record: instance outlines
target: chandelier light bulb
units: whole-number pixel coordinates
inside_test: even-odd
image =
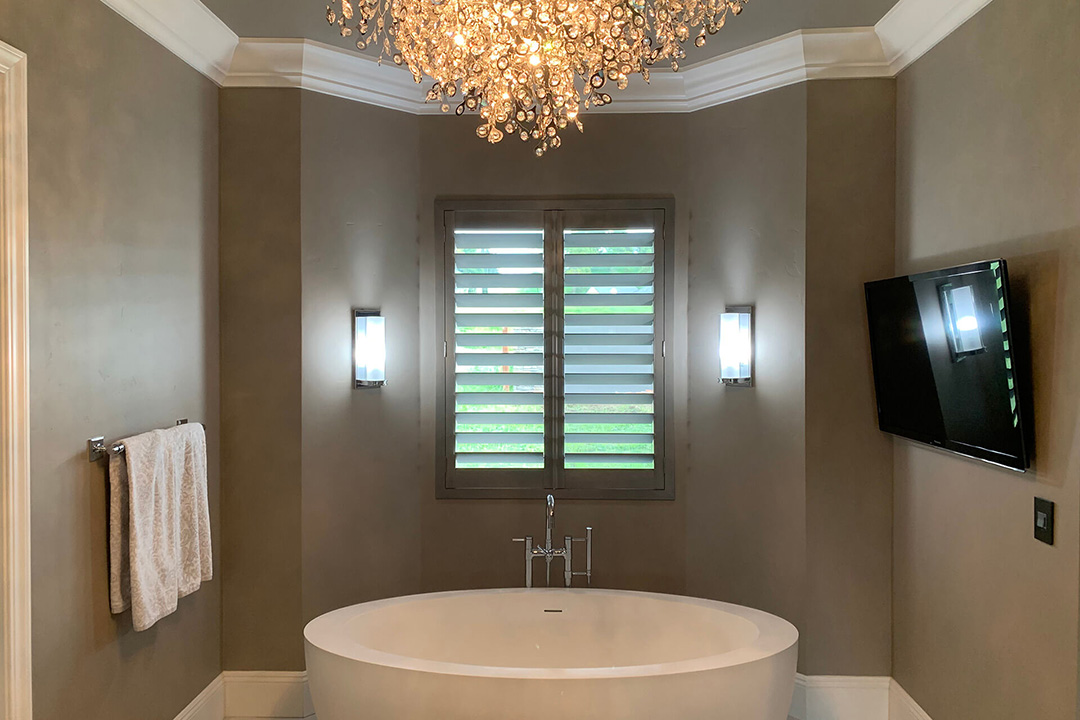
[[[326,9],[327,22],[338,27],[343,37],[358,36],[357,49],[378,47],[380,55],[408,68],[416,83],[432,82],[425,97],[448,113],[453,101],[456,113],[479,112],[481,122],[476,135],[494,144],[511,134],[534,144],[537,157],[562,144],[558,132],[570,124],[582,131],[581,111],[613,102],[604,85],[626,89],[631,75],[641,75],[647,83],[651,67],[663,61],[677,71],[688,41],[700,47],[725,24],[728,15],[739,15],[748,0],[453,0],[331,0]],[[699,30],[690,41],[692,29]]]

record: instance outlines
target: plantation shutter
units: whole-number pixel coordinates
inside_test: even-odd
[[[449,361],[453,363],[452,388],[448,388],[452,433],[449,457],[458,487],[526,488],[543,486],[548,473],[545,460],[545,230],[542,212],[522,213],[454,213],[448,222],[448,264],[452,271],[452,314],[447,331]]]
[[[659,330],[663,319],[663,255],[657,252],[663,225],[663,213],[656,211],[567,212],[561,217],[563,299],[562,415],[563,447],[561,485],[568,488],[651,489],[663,487],[662,397],[656,378],[662,378],[662,348]]]
[[[442,382],[444,409],[440,422],[440,453],[444,459],[441,486],[452,497],[527,497],[558,489],[564,497],[635,497],[635,492],[670,490],[664,454],[664,209],[534,210],[446,210],[445,214],[445,372]]]

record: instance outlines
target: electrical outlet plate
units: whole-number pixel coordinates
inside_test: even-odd
[[[1054,503],[1048,500],[1036,497],[1034,501],[1034,538],[1049,545],[1054,545]]]

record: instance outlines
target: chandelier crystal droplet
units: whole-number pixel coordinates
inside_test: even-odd
[[[625,90],[631,75],[640,74],[648,82],[650,68],[659,62],[669,62],[674,71],[685,56],[684,43],[692,41],[699,48],[724,25],[729,15],[739,15],[748,0],[357,0],[332,0],[326,9],[326,21],[338,27],[342,37],[357,37],[357,49],[378,48],[380,55],[408,68],[417,84],[433,81],[426,98],[448,113],[454,103],[457,115],[477,111],[482,119],[476,134],[494,144],[511,135],[534,144],[537,157],[561,144],[560,131],[572,124],[582,131],[581,113],[588,108],[612,103],[609,84]]]

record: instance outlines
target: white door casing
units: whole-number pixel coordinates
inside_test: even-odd
[[[0,41],[0,704],[0,714],[7,720],[32,720],[31,666],[30,517],[28,357],[28,209],[26,55]]]

